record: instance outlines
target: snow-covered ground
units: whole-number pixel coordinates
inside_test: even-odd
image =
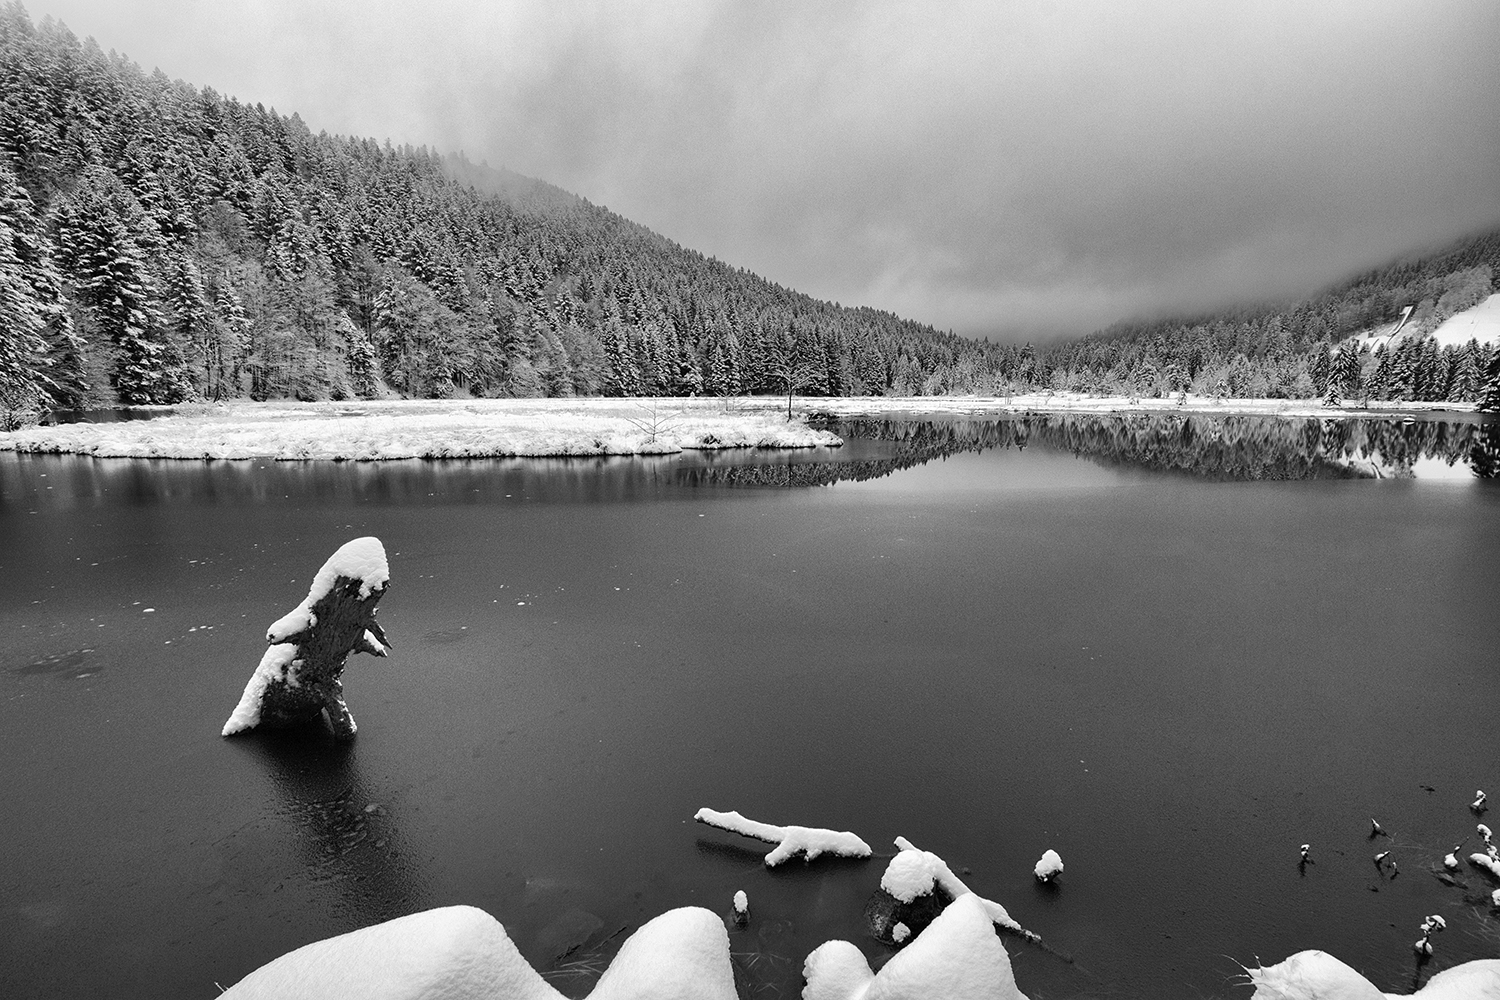
[[[1432,334],[1440,346],[1463,345],[1473,338],[1483,344],[1492,344],[1500,342],[1500,294],[1493,294],[1481,303],[1444,321]]]
[[[842,444],[835,435],[787,420],[772,400],[733,401],[727,410],[722,400],[698,399],[631,400],[609,399],[548,399],[540,400],[395,401],[324,403],[232,403],[182,407],[171,415],[151,420],[45,426],[0,434],[0,450],[74,453],[105,457],[201,459],[357,460],[670,454],[683,450],[749,447],[795,448]]]
[[[1370,401],[1366,407],[1351,401],[1339,407],[1326,407],[1318,400],[1202,397],[1189,394],[1181,404],[1176,396],[1169,398],[1094,396],[1071,392],[1035,392],[1008,397],[970,396],[948,397],[867,397],[800,399],[809,410],[841,416],[860,416],[889,413],[981,415],[1026,412],[1089,413],[1120,413],[1239,414],[1321,418],[1369,415],[1386,416],[1441,411],[1472,411],[1474,404],[1451,402]]]
[[[1500,343],[1500,293],[1492,295],[1473,307],[1450,317],[1430,333],[1440,347],[1461,346],[1473,339],[1482,345]],[[1358,336],[1356,341],[1373,349],[1380,345],[1402,340],[1415,335],[1415,330],[1408,325],[1394,338],[1388,336],[1396,324],[1388,323]]]

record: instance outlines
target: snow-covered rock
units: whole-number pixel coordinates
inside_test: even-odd
[[[1063,872],[1064,868],[1063,862],[1055,850],[1047,849],[1034,867],[1034,875],[1039,881],[1048,882]]]
[[[260,967],[220,996],[229,1000],[496,1000],[562,1000],[563,995],[546,983],[517,950],[500,923],[484,911],[468,906],[452,906],[424,911],[304,946]],[[645,924],[627,941],[591,993],[590,1000],[736,1000],[726,932],[718,917],[700,907],[672,910]]]
[[[1389,1000],[1404,995],[1383,993],[1360,973],[1326,952],[1311,950],[1298,953],[1275,965],[1247,970],[1251,982],[1256,988],[1251,1000]],[[1465,963],[1435,974],[1422,989],[1410,995],[1421,1000],[1491,1000],[1500,995],[1500,960],[1488,959]]]
[[[803,1000],[1010,1000],[1026,1000],[1015,982],[1008,954],[993,930],[989,915],[979,897],[969,894],[954,901],[932,923],[874,974],[855,945],[846,941],[830,941],[811,952],[805,961]]]
[[[955,900],[960,897],[973,892],[953,871],[945,861],[934,853],[920,850],[906,838],[898,836],[894,842],[901,852],[892,862],[892,866],[900,860],[929,873],[933,881]],[[995,924],[1034,940],[1041,940],[1038,936],[1015,921],[1001,904],[982,897],[976,897]],[[919,859],[902,859],[900,855],[909,852],[919,855]],[[883,875],[882,888],[886,884]]]
[[[1472,864],[1485,870],[1496,878],[1500,878],[1500,860],[1486,853],[1475,852],[1468,857]]]

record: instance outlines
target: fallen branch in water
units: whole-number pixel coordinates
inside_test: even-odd
[[[797,826],[777,826],[747,819],[735,811],[723,813],[702,807],[693,818],[707,825],[769,843],[777,844],[776,848],[765,857],[765,865],[772,867],[800,853],[809,861],[824,853],[850,857],[868,857],[871,853],[870,846],[853,833]]]

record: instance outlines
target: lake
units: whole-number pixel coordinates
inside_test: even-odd
[[[1032,999],[1248,997],[1239,965],[1323,947],[1394,992],[1462,960],[1500,955],[1500,923],[1486,905],[1491,883],[1470,866],[1440,880],[1442,854],[1480,849],[1468,803],[1478,787],[1500,796],[1494,741],[1500,637],[1500,428],[1476,420],[1391,422],[1034,415],[998,420],[867,419],[836,424],[844,449],[635,459],[342,463],[128,461],[0,454],[0,982],[9,997],[211,997],[262,963],[309,941],[426,907],[465,902],[487,909],[561,991],[581,997],[631,929],[672,906],[702,905],[727,915],[735,890],[747,891],[753,919],[730,937],[742,996],[798,996],[805,954],[830,937],[853,940],[877,963],[889,952],[865,933],[863,911],[899,835],[939,854],[1047,946],[1005,937],[1019,985]],[[300,601],[320,563],[346,540],[371,533],[385,541],[393,580],[380,614],[395,649],[388,660],[354,657],[343,678],[360,735],[344,747],[317,731],[217,735],[263,651],[265,628]],[[762,866],[765,846],[692,822],[704,805],[766,821],[853,830],[876,848],[876,858]],[[1427,913],[1447,918],[1433,961],[1419,971],[1410,948]],[[1038,886],[1030,869],[1048,847],[1067,864],[1057,885]],[[1391,849],[1397,872],[1371,861]]]

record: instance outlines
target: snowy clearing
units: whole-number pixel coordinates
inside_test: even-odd
[[[1462,347],[1472,339],[1485,346],[1500,342],[1500,292],[1490,296],[1475,306],[1449,317],[1428,334],[1436,341],[1439,347]],[[1393,324],[1364,333],[1355,338],[1357,343],[1373,349],[1383,344],[1391,345],[1415,335],[1414,329],[1403,328],[1399,335],[1392,337],[1389,332]]]
[[[33,427],[0,434],[0,450],[134,458],[324,460],[374,461],[395,459],[581,456],[671,454],[687,449],[792,448],[842,445],[838,436],[785,420],[785,408],[767,400],[733,400],[727,412],[722,399],[597,399],[477,400],[465,401],[365,401],[330,403],[258,403],[192,404],[159,419]]]

